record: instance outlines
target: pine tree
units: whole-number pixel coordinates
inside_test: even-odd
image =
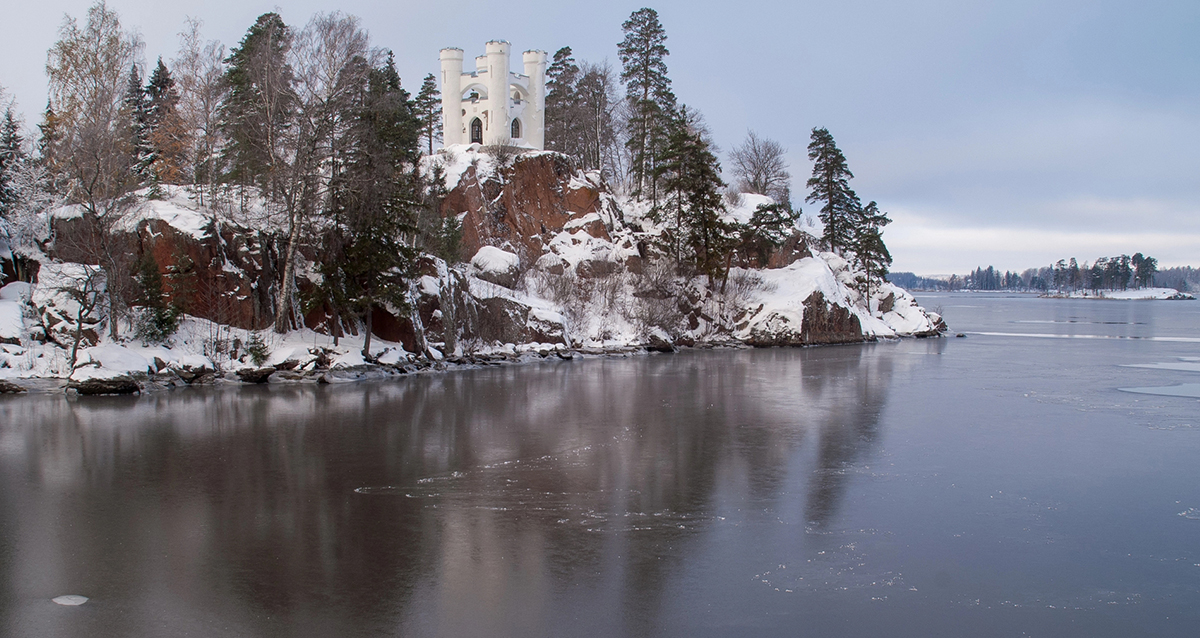
[[[853,175],[848,168],[845,156],[836,145],[832,136],[826,128],[813,128],[807,157],[814,162],[812,177],[806,182],[810,192],[805,201],[809,203],[821,203],[819,215],[824,225],[823,240],[835,253],[854,248],[861,206],[859,198],[849,186],[848,181]]]
[[[1152,286],[1154,282],[1154,277],[1158,270],[1157,266],[1158,264],[1157,259],[1149,256],[1142,256],[1139,252],[1134,258],[1141,257],[1136,263],[1135,268],[1135,280],[1139,286],[1146,287]]]
[[[434,74],[427,74],[424,79],[422,85],[414,102],[414,107],[420,122],[421,134],[427,143],[428,154],[432,154],[435,141],[442,141],[442,119],[440,94]]]
[[[663,190],[669,200],[668,214],[672,215],[671,225],[675,239],[673,249],[677,260],[690,262],[697,270],[715,280],[722,277],[726,271],[735,242],[735,228],[723,219],[725,208],[720,190],[724,185],[720,178],[720,168],[697,114],[684,106],[672,121],[656,177],[661,177]]]
[[[20,124],[14,113],[11,103],[5,110],[3,121],[0,125],[0,218],[9,219],[13,213],[12,209],[18,199],[18,195],[14,181],[16,172],[26,159],[20,132]]]
[[[545,145],[547,149],[575,156],[579,156],[579,131],[576,121],[579,110],[577,88],[580,70],[573,57],[571,48],[567,46],[556,51],[546,73],[545,122]]]
[[[858,225],[855,232],[854,244],[855,262],[866,274],[863,283],[865,296],[869,298],[872,282],[882,284],[885,280],[892,258],[882,238],[882,227],[892,222],[884,212],[880,211],[875,201],[870,201],[858,217]]]
[[[746,257],[754,260],[758,267],[766,267],[772,252],[779,248],[793,232],[800,213],[792,208],[788,202],[775,202],[768,204],[760,204],[752,214],[749,223],[740,228],[740,250]]]
[[[669,52],[665,45],[666,35],[655,10],[644,8],[634,12],[622,26],[626,38],[617,47],[622,66],[621,80],[626,86],[629,109],[627,146],[631,154],[630,173],[634,195],[643,195],[648,189],[652,201],[657,202],[657,185],[654,179],[659,154],[665,141],[668,123],[675,108],[675,97],[671,89],[665,59]]]

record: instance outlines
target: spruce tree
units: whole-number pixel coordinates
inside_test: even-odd
[[[20,132],[20,125],[11,103],[5,110],[3,122],[0,122],[0,218],[11,218],[12,208],[16,203],[18,196],[14,185],[15,173],[26,159]]]
[[[427,152],[432,155],[434,142],[442,140],[442,118],[440,94],[435,76],[431,74],[427,74],[414,101],[414,107],[420,122],[421,134],[427,144]]]
[[[139,70],[136,64],[131,66],[123,102],[122,110],[128,132],[129,164],[138,184],[143,184],[148,180],[153,157],[153,150],[150,145],[149,138],[150,117],[146,89],[143,87]]]
[[[657,201],[657,185],[654,179],[659,154],[666,138],[668,123],[675,108],[675,97],[671,89],[665,59],[669,52],[665,45],[666,35],[655,10],[643,8],[634,12],[622,26],[625,38],[617,47],[622,66],[621,81],[625,84],[629,108],[627,146],[631,154],[630,174],[634,195],[644,195],[648,190],[652,201]]]
[[[416,218],[423,190],[417,167],[420,151],[420,122],[406,91],[402,87],[390,53],[384,67],[369,72],[369,79],[354,98],[352,123],[344,141],[348,161],[331,183],[331,218],[335,224],[328,234],[326,259],[321,267],[326,298],[336,307],[346,309],[363,318],[366,328],[363,355],[369,358],[373,309],[384,304],[406,309],[409,280],[414,270],[416,251],[409,239],[416,233]]]
[[[152,254],[147,251],[137,263],[137,285],[134,291],[133,303],[143,307],[142,312],[137,321],[136,331],[140,338],[148,342],[162,342],[171,336],[178,327],[180,314],[175,307],[168,305],[163,285],[163,277]]]
[[[62,142],[63,134],[63,128],[62,119],[53,109],[50,101],[48,99],[46,108],[43,113],[42,122],[38,124],[39,136],[36,146],[36,161],[49,177],[50,188],[53,192],[58,192],[58,184],[61,178],[61,169],[59,157],[59,148]]]
[[[859,198],[849,186],[848,181],[853,175],[848,168],[845,156],[837,146],[828,130],[824,128],[813,128],[807,157],[814,162],[813,174],[806,184],[810,191],[805,202],[821,204],[819,216],[824,225],[823,239],[830,249],[838,253],[854,248],[861,207]]]
[[[147,107],[148,141],[152,151],[151,178],[156,184],[163,183],[176,184],[182,181],[189,141],[187,133],[187,126],[179,112],[180,97],[174,80],[160,56],[146,88]]]
[[[441,212],[442,205],[449,193],[445,186],[445,173],[441,164],[434,163],[430,174],[424,181],[425,194],[422,209],[420,228],[425,251],[441,258],[450,263],[456,263],[461,259],[460,253],[462,234],[462,226],[457,216],[452,214],[442,217]]]

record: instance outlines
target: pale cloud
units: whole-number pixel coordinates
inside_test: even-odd
[[[898,269],[927,273],[963,271],[983,264],[1018,270],[1072,255],[1082,259],[1141,250],[1165,264],[1200,264],[1200,92],[1199,3],[1194,0],[1148,0],[1138,3],[1050,0],[886,2],[659,0],[653,3],[668,34],[668,66],[679,100],[702,111],[719,145],[728,151],[750,128],[789,147],[795,200],[802,203],[810,165],[805,152],[812,127],[829,127],[856,175],[852,184],[865,201],[875,200],[896,219],[885,235]],[[161,54],[170,62],[186,14],[203,18],[206,36],[235,46],[259,13],[278,9],[288,23],[300,27],[317,11],[339,10],[360,16],[377,44],[393,50],[406,87],[415,88],[426,73],[437,72],[437,50],[450,45],[478,52],[487,40],[504,37],[520,49],[571,46],[579,59],[615,61],[621,22],[644,4],[573,2],[569,0],[512,0],[502,12],[479,0],[454,3],[362,0],[312,0],[167,3],[154,0],[106,0],[145,39],[148,62]],[[82,18],[91,0],[12,3],[0,24],[0,84],[9,88],[32,127],[45,103],[44,63],[64,12]]]
[[[1048,265],[1060,259],[1075,257],[1082,261],[1092,261],[1098,257],[1139,252],[1157,258],[1162,267],[1194,263],[1200,252],[1200,230],[1185,232],[1138,228],[1137,215],[1131,215],[1127,221],[1128,229],[1118,232],[1099,230],[1084,222],[1076,229],[1047,229],[1029,225],[1017,226],[984,225],[976,226],[949,226],[937,219],[901,211],[893,214],[895,222],[885,230],[885,239],[894,258],[893,270],[932,274],[964,273],[977,267],[994,266],[1002,270],[1022,271],[1026,268]]]

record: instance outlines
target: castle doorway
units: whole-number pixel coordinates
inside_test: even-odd
[[[470,127],[470,143],[476,143],[483,144],[483,126],[481,121],[478,117],[472,120]]]

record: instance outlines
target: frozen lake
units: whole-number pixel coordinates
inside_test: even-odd
[[[808,349],[726,350],[511,366],[350,385],[201,388],[127,398],[0,397],[0,634],[12,636],[825,636],[1196,636],[1200,627],[1200,302],[1120,302],[958,294],[917,296],[968,337]]]

